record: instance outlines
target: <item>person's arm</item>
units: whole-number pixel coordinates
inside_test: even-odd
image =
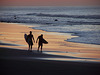
[[[33,35],[34,44],[35,42],[34,36]]]

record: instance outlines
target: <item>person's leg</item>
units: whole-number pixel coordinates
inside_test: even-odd
[[[30,50],[30,43],[29,45],[29,49],[27,50]]]
[[[41,43],[41,53],[42,51],[43,43],[42,45]]]
[[[31,51],[32,49],[33,42],[31,40]]]
[[[31,52],[32,50],[32,44],[31,46]]]
[[[38,50],[37,50],[39,53],[40,44],[38,44]]]

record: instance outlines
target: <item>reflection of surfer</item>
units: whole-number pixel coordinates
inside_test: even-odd
[[[43,34],[42,34],[39,36],[38,37],[36,41],[36,44],[39,39],[38,46],[38,52],[41,45],[41,53],[42,51],[43,43],[47,44],[48,42],[47,41],[43,39]]]
[[[30,31],[30,34],[27,36],[26,41],[28,42],[28,45],[29,45],[29,50],[32,50],[33,40],[34,40],[35,43],[34,36],[32,35],[32,31]],[[33,40],[32,40],[33,39]]]

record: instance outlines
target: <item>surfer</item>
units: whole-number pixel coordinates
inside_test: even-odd
[[[27,41],[29,46],[29,50],[33,51],[32,50],[33,41],[34,41],[35,44],[35,40],[33,34],[32,36],[32,31],[29,32],[31,33],[27,36],[26,41]],[[32,39],[33,39],[33,40],[32,40]]]
[[[43,41],[43,35],[42,33],[39,37],[38,35],[38,39],[37,37],[36,44],[39,39],[38,46],[38,50],[37,50],[39,53],[39,49],[41,45],[41,51],[42,53]]]

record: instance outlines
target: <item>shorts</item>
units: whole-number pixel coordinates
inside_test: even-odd
[[[43,43],[39,42],[39,46],[43,46]]]
[[[30,40],[28,44],[30,45],[33,45],[33,42],[31,41]]]

